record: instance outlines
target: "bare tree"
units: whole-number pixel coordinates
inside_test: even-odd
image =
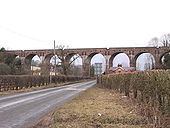
[[[81,76],[83,74],[82,69],[82,65],[77,65],[71,64],[69,69],[68,74],[70,74],[76,76]]]
[[[149,46],[154,47],[159,47],[160,43],[159,39],[156,37],[155,37],[151,39],[148,43]]]
[[[148,46],[155,47],[162,47],[162,46],[166,47],[170,46],[170,33],[162,35],[160,38],[155,37],[151,39],[148,43]]]
[[[67,75],[68,75],[69,70],[71,69],[71,65],[74,61],[80,57],[79,55],[75,56],[73,56],[71,60],[66,60],[68,59],[64,56],[67,54],[67,50],[68,46],[67,47],[64,45],[59,45],[55,48],[58,50],[55,51],[55,55],[57,55],[57,58],[61,61],[57,64],[59,65],[60,63],[62,70],[62,74]]]
[[[161,36],[160,40],[162,44],[162,46],[168,47],[169,45],[170,47],[170,33],[166,34],[165,34]]]
[[[154,69],[155,65],[155,61],[153,55],[149,53],[147,53],[146,56],[144,68],[145,69],[147,70]]]

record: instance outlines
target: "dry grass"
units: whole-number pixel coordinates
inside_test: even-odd
[[[117,93],[112,90],[97,88],[99,87],[93,87],[82,94],[78,97],[74,99],[62,106],[53,113],[50,119],[50,124],[46,123],[46,125],[43,125],[43,122],[47,122],[42,120],[39,124],[34,127],[36,128],[41,127],[41,128],[45,127],[52,128],[148,128],[152,126],[148,124],[147,125],[147,121],[137,113],[137,108],[133,101],[124,96],[123,98],[123,95]]]

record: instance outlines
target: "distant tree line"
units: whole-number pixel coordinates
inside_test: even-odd
[[[165,34],[160,37],[161,38],[156,37],[152,38],[149,42],[149,44],[148,42],[149,46],[154,47],[170,47],[170,33],[166,34]],[[162,68],[166,69],[170,69],[170,51],[166,53],[164,54],[166,55],[164,55],[162,60],[163,66]]]
[[[5,48],[1,48],[0,51],[0,75],[8,75],[21,74],[21,61],[19,58],[15,58],[17,57],[13,54],[9,53],[6,52]]]
[[[154,47],[166,47],[170,46],[170,33],[166,34],[165,34],[160,37],[161,38],[155,37],[154,37],[148,42],[149,46]]]

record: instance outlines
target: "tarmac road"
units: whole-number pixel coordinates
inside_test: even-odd
[[[40,90],[31,92],[21,93],[13,95],[5,96],[0,96],[0,128],[24,128],[31,125],[37,121],[43,116],[47,114],[64,103],[78,95],[80,93],[91,87],[96,84],[95,80],[92,81],[73,84],[72,84],[65,86],[52,88]]]

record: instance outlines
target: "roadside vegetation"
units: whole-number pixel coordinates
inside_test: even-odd
[[[21,64],[21,59],[15,56],[18,56],[13,54],[12,54],[5,50],[5,48],[0,48],[0,96],[3,95],[14,94],[14,93],[30,91],[46,88],[60,86],[67,84],[78,82],[89,79],[89,76],[88,78],[81,75],[77,75],[77,76],[70,74],[66,74],[62,73],[58,75],[51,75],[50,77],[50,69],[46,67],[46,70],[48,70],[47,74],[43,73],[42,74],[44,75],[30,75],[30,71],[28,71],[24,70]],[[71,66],[67,66],[63,64],[67,63],[65,61],[67,60],[63,60],[63,63],[60,65],[64,65],[63,67],[63,69],[65,69],[69,70]],[[64,47],[63,47],[58,51],[61,51],[61,57],[59,58],[64,58]],[[69,65],[72,65],[70,64],[78,58],[74,58],[70,63]],[[43,69],[42,72],[44,71]]]
[[[86,91],[76,98],[65,104],[58,109],[53,113],[43,118],[39,123],[32,127],[35,128],[148,128],[152,127],[152,124],[149,124],[146,118],[140,115],[140,113],[138,109],[137,103],[121,94],[120,94],[113,90],[99,88],[95,86],[95,87],[92,88]]]
[[[0,96],[8,95],[13,94],[24,92],[29,92],[43,89],[57,87],[63,86],[71,84],[76,83],[87,81],[88,80],[81,80],[77,81],[71,82],[57,83],[59,84],[52,83],[45,86],[34,86],[30,88],[23,88],[19,90],[11,90],[0,92]]]
[[[36,128],[41,127],[58,128],[87,128],[129,128],[148,128],[152,127],[157,128],[166,128],[170,127],[169,121],[170,121],[170,70],[156,70],[154,71],[146,71],[140,72],[119,74],[109,75],[105,75],[98,78],[98,86],[91,89],[82,94],[78,97],[67,103],[58,109],[52,115],[45,118],[39,123],[34,127]],[[49,67],[43,67],[48,71],[46,75],[43,76],[23,75],[29,73],[21,70],[21,60],[14,55],[9,53],[3,48],[0,49],[0,96],[5,95],[42,89],[51,87],[62,86],[66,84],[74,83],[87,78],[70,76],[68,75],[72,73],[71,68],[72,64],[79,56],[73,58],[73,60],[68,63],[66,58],[64,58],[64,46],[58,49],[59,55],[58,57],[61,61],[61,73],[62,75],[49,77]],[[162,66],[163,69],[170,69],[170,52],[164,54]],[[90,76],[94,75],[93,66],[90,70]]]
[[[21,60],[18,58],[16,58],[16,55],[8,53],[5,49],[6,48],[0,48],[0,75],[11,75],[20,74],[24,74],[24,73],[21,69]]]
[[[170,127],[170,76],[170,70],[155,70],[151,71],[147,71],[130,73],[117,74],[101,76],[98,80],[99,86],[103,88],[107,88],[113,90],[115,90],[121,93],[130,98],[134,98],[136,100],[140,103],[140,108],[142,112],[142,114],[148,118],[147,120],[152,123],[154,124],[155,128],[163,128]]]

